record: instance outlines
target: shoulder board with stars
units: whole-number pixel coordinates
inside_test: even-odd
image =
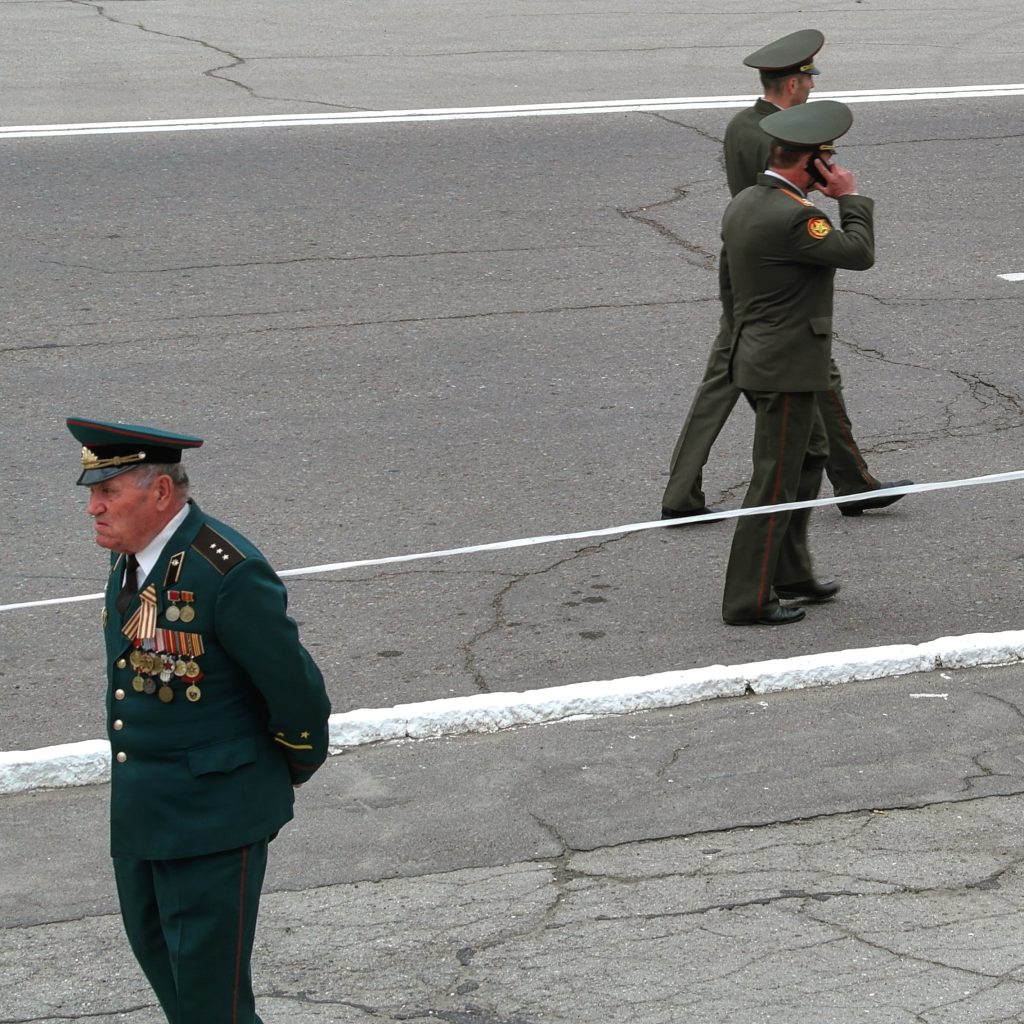
[[[204,525],[200,530],[192,543],[192,548],[206,559],[223,574],[244,560],[246,556],[208,525]]]

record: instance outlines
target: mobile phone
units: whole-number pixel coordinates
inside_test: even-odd
[[[828,155],[821,151],[816,151],[806,165],[806,170],[818,184],[824,187],[827,186],[828,182],[818,167],[816,161],[820,158],[824,163],[829,164]]]

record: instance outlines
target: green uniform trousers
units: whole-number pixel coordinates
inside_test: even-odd
[[[741,393],[730,380],[729,362],[732,345],[732,319],[722,315],[719,333],[712,348],[703,378],[698,388],[672,455],[669,478],[662,501],[663,508],[683,512],[701,509],[706,504],[702,486],[702,472],[714,443],[730,415]],[[819,411],[823,428],[828,438],[828,456],[825,469],[837,497],[879,488],[879,482],[870,472],[855,440],[843,398],[840,373],[833,359],[830,368],[829,390],[819,395]]]
[[[268,839],[244,847],[202,856],[159,861],[114,857],[113,864],[122,916],[130,946],[151,985],[170,1024],[259,1024],[251,981],[250,962],[261,890],[266,869]]]
[[[742,507],[751,507],[814,499],[818,497],[828,445],[817,408],[823,394],[812,392],[784,393],[744,392],[755,411],[752,476]],[[807,532],[811,509],[738,517],[730,553],[723,600],[723,618],[730,620],[756,620],[772,613],[779,605],[773,586],[812,580],[814,574],[807,542]]]

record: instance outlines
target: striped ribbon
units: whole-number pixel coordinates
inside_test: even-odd
[[[131,640],[152,640],[156,634],[157,610],[157,598],[155,586],[151,582],[140,594],[140,606],[124,625],[121,632]]]

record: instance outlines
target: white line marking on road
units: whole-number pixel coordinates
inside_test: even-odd
[[[437,108],[379,111],[268,115],[35,125],[0,127],[0,139],[136,133],[294,127],[306,127],[528,117],[739,108],[754,102],[756,95],[640,99],[457,108]],[[815,93],[814,100],[835,99],[850,103],[992,98],[1024,96],[1024,84],[868,90]]]
[[[908,696],[912,699],[926,699],[930,698],[948,700],[948,693],[912,693]]]
[[[857,499],[863,495],[849,495],[842,497],[831,497],[773,505],[734,509],[681,519],[649,521],[565,534],[545,535],[446,549],[377,558],[332,563],[279,571],[279,577],[309,576],[344,570],[502,550],[619,535],[669,527],[681,523],[694,524],[775,512],[830,506]],[[1024,470],[955,480],[941,481],[878,489],[869,493],[874,497],[915,494],[931,491],[1024,480]],[[104,594],[92,594],[0,605],[0,612],[51,605],[102,599]]]
[[[1008,273],[997,275],[1003,279],[1012,282],[1024,281],[1024,273]]]

